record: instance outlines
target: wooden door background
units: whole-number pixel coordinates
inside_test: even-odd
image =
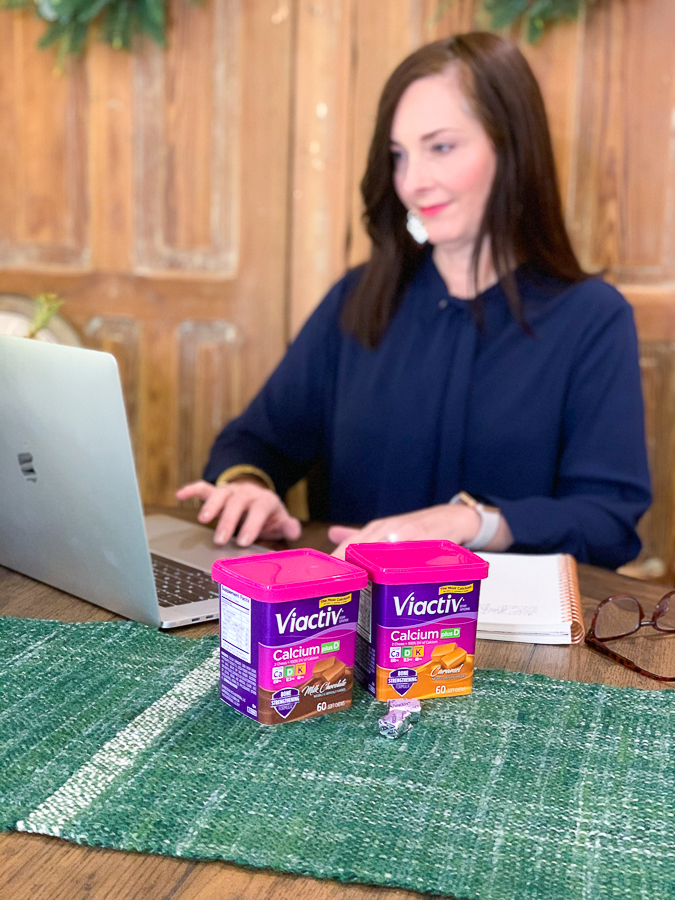
[[[110,349],[119,360],[144,501],[172,505],[175,487],[199,474],[214,433],[250,400],[332,280],[368,254],[358,191],[378,96],[386,76],[402,57],[426,40],[487,25],[477,0],[207,0],[201,5],[171,0],[168,50],[162,51],[144,40],[131,55],[92,42],[83,58],[70,63],[64,75],[54,74],[54,54],[34,48],[43,26],[26,13],[0,12],[0,292],[27,295],[56,290],[66,301],[63,312],[88,346]],[[675,56],[675,4],[670,0],[597,0],[583,19],[553,27],[536,47],[521,44],[542,86],[549,114],[569,227],[584,266],[605,271],[634,305],[641,342],[650,454],[656,501],[641,524],[645,559],[664,561],[667,577],[675,577],[675,453]]]
[[[64,314],[78,329],[86,346],[112,350],[120,364],[143,498],[148,503],[171,504],[176,486],[199,474],[214,433],[249,400],[283,352],[285,343],[288,222],[288,179],[292,60],[290,15],[275,15],[275,4],[216,0],[200,5],[178,0],[171,6],[172,28],[167,52],[147,41],[132,55],[95,43],[61,75],[54,73],[54,55],[34,48],[43,27],[28,14],[3,12],[0,22],[0,291],[31,295],[50,289],[65,298]]]

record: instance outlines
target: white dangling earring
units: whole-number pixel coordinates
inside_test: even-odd
[[[407,213],[407,221],[406,226],[408,231],[414,240],[419,244],[423,244],[427,242],[429,237],[426,227],[416,214],[410,210]]]

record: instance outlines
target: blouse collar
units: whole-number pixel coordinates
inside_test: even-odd
[[[413,303],[415,311],[426,320],[430,320],[444,310],[452,309],[472,317],[474,299],[464,299],[452,296],[433,260],[431,247],[429,247],[421,264],[406,293],[406,300]],[[541,309],[543,302],[554,299],[570,286],[556,278],[546,275],[528,263],[523,263],[515,269],[514,273],[518,290],[523,304],[524,312],[532,314]],[[499,281],[478,295],[486,315],[490,309],[510,312],[507,298],[501,285]]]

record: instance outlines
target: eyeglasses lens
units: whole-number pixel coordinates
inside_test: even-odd
[[[675,597],[670,597],[662,604],[666,608],[664,613],[658,617],[657,622],[658,628],[662,630],[670,630],[675,631]]]
[[[640,623],[640,615],[637,601],[632,598],[617,598],[609,601],[603,605],[598,614],[595,629],[596,636],[603,641],[626,634],[636,629]]]

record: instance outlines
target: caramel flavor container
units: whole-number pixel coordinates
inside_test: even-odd
[[[488,564],[472,552],[449,541],[409,541],[411,542],[354,544],[347,546],[346,559],[366,570],[369,577],[368,585],[361,593],[355,665],[355,677],[378,701],[401,697],[422,699],[434,697],[463,695],[471,693],[480,587],[481,580],[488,576]]]
[[[211,575],[220,586],[220,695],[224,701],[245,715],[263,724],[277,724],[346,709],[351,705],[360,589],[366,586],[367,574],[351,564],[311,549],[300,549],[215,561]]]

